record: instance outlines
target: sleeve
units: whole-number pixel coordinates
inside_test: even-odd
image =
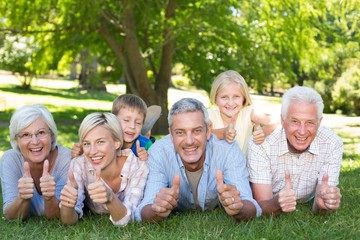
[[[161,171],[164,167],[162,163],[161,165],[162,158],[160,153],[159,155],[159,152],[150,151],[149,154],[148,167],[149,165],[149,173],[145,188],[144,194],[144,198],[138,206],[135,212],[135,218],[137,221],[141,221],[141,211],[143,207],[147,205],[152,204],[155,198],[157,193],[162,189],[160,188],[168,187],[169,183],[165,174]]]
[[[270,161],[268,158],[264,147],[263,144],[257,145],[259,144],[255,144],[251,137],[249,142],[248,149],[248,159],[247,166],[249,173],[249,178],[250,182],[254,183],[263,184],[271,184],[272,180]]]
[[[57,170],[56,168],[56,174],[54,171],[54,176],[56,184],[56,197],[60,202],[60,198],[61,192],[63,188],[67,183],[68,176],[67,176],[70,165],[71,159],[71,153],[69,149],[63,147],[59,147],[59,151],[61,151],[57,160],[58,161],[59,161],[57,166],[59,166]]]
[[[146,145],[145,148],[148,152],[149,149],[152,145],[153,144],[151,140],[149,140]]]
[[[226,159],[223,166],[224,181],[226,184],[230,184],[235,185],[240,192],[240,197],[241,195],[242,200],[247,200],[253,203],[256,209],[256,215],[259,216],[262,214],[262,210],[256,201],[253,197],[248,178],[248,173],[246,165],[246,160],[240,149],[236,143],[233,143],[231,148]]]
[[[130,177],[128,180],[128,186],[126,187],[124,200],[123,202],[127,209],[127,214],[120,220],[116,222],[110,218],[114,225],[119,225],[123,226],[127,224],[131,219],[135,217],[135,210],[143,196],[145,184],[146,182],[149,170],[148,171],[147,161],[141,161],[137,159],[134,155],[130,155],[134,158],[136,158],[136,165],[137,167],[132,169],[132,173],[129,175]]]
[[[333,186],[337,186],[339,183],[339,178],[341,166],[343,151],[343,143],[340,137],[339,137],[333,133],[335,137],[330,137],[329,139],[331,142],[329,151],[327,153],[327,157],[324,157],[324,163],[321,168],[319,175],[318,181],[320,185],[321,183],[323,175],[323,174],[328,173],[329,177],[329,185]]]
[[[5,152],[1,160],[1,171],[2,169],[1,178],[1,183],[3,202],[3,213],[8,205],[14,201],[18,194],[18,180],[24,175],[23,166],[24,161],[12,150],[10,150]]]
[[[83,165],[81,159],[81,155],[80,157],[73,159],[70,164],[70,169],[73,171],[74,177],[77,183],[78,187],[78,196],[75,207],[75,211],[79,214],[79,218],[81,218],[83,215],[83,211],[85,196],[85,180],[82,178],[83,172],[86,169],[83,169]]]

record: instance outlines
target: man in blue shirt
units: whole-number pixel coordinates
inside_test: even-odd
[[[227,143],[226,141],[217,139],[215,135],[211,135],[211,125],[206,108],[202,103],[195,99],[189,98],[184,98],[174,104],[170,110],[168,118],[170,134],[159,140],[149,149],[149,157],[148,164],[150,170],[143,199],[136,211],[135,216],[137,220],[158,222],[167,218],[174,209],[182,211],[199,209],[203,210],[215,208],[220,203],[228,214],[238,221],[245,220],[261,215],[261,209],[253,198],[248,179],[248,173],[246,167],[246,161],[237,143]]]

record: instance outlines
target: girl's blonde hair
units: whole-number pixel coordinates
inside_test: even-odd
[[[212,85],[210,93],[210,99],[213,105],[214,104],[215,104],[216,97],[219,90],[226,84],[233,82],[239,85],[242,96],[243,95],[244,99],[243,106],[247,106],[252,104],[252,100],[251,100],[249,92],[248,87],[244,79],[238,72],[232,70],[228,70],[226,71],[221,73],[217,76],[212,84]]]

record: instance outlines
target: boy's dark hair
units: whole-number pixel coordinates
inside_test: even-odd
[[[138,110],[141,113],[143,113],[145,119],[147,112],[147,106],[145,102],[139,97],[133,94],[123,94],[118,97],[113,101],[112,112],[112,113],[117,116],[121,109],[126,107]]]

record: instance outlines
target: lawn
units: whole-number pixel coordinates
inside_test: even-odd
[[[360,239],[360,206],[359,202],[360,190],[360,123],[359,118],[352,118],[336,115],[326,115],[324,122],[335,130],[343,139],[345,148],[340,180],[340,186],[342,194],[342,206],[336,213],[324,216],[316,215],[310,211],[310,204],[300,205],[295,212],[275,218],[261,217],[246,222],[236,223],[220,208],[205,212],[192,212],[172,215],[168,220],[159,224],[131,223],[127,226],[122,228],[113,226],[107,216],[100,216],[88,214],[75,226],[63,226],[59,220],[49,221],[42,217],[35,217],[22,222],[0,220],[0,233],[1,239],[140,239],[298,239]],[[94,93],[79,92],[74,88],[77,82],[57,80],[36,80],[34,89],[25,93],[16,87],[16,81],[10,76],[0,76],[0,155],[10,147],[8,136],[8,124],[12,111],[21,105],[39,102],[44,104],[52,111],[58,126],[59,134],[59,142],[68,147],[77,140],[77,128],[85,115],[94,111],[106,111],[110,110],[113,99],[119,94],[123,92],[123,86],[109,86],[110,93],[92,92]],[[187,94],[203,100],[204,104],[208,105],[208,100],[202,91],[190,93],[172,89],[174,98],[169,101],[170,103]],[[273,103],[274,99],[259,97],[262,101]],[[2,198],[0,194],[0,204],[2,207]],[[275,105],[279,103],[276,99]]]

